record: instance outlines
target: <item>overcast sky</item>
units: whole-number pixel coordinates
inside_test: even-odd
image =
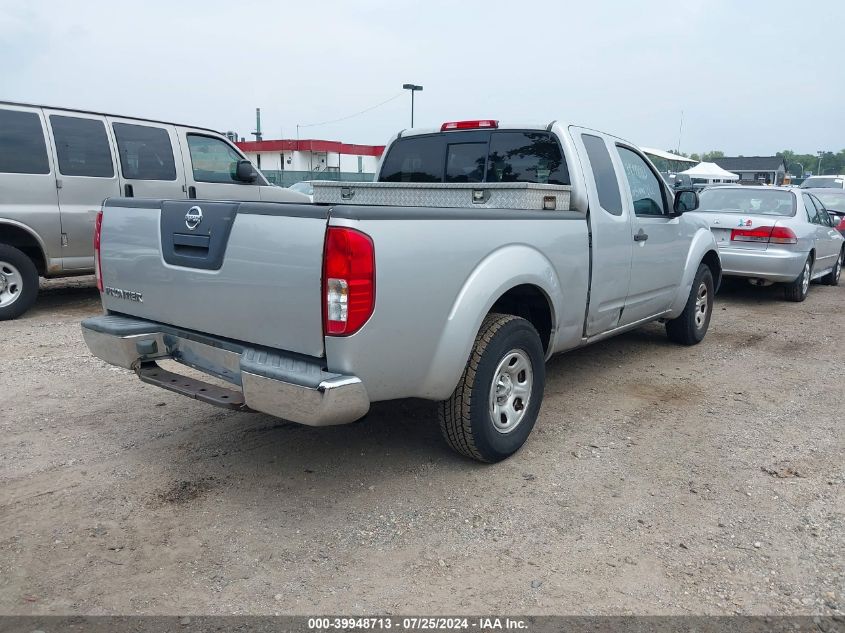
[[[404,82],[423,84],[424,91],[417,94],[416,125],[430,126],[457,119],[494,118],[510,121],[545,122],[555,119],[598,128],[645,146],[669,149],[678,145],[680,112],[685,111],[680,150],[694,153],[718,148],[729,154],[770,154],[785,148],[804,153],[845,148],[845,2],[747,1],[722,0],[530,2],[361,0],[261,1],[61,0],[0,0],[0,100],[35,102],[185,122],[251,137],[255,107],[261,107],[264,138],[295,138],[297,126],[351,115],[399,94]],[[381,107],[339,123],[300,129],[300,136],[379,145],[410,122],[408,93]]]

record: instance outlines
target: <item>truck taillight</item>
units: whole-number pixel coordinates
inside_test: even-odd
[[[790,228],[778,226],[762,226],[760,227],[745,229],[733,229],[731,232],[731,241],[742,242],[756,242],[786,244],[797,244],[797,236]]]
[[[93,240],[95,264],[95,270],[97,289],[102,293],[104,287],[103,285],[100,248],[101,242],[101,233],[103,212],[101,209],[96,215]]]
[[[488,119],[484,120],[473,120],[449,122],[442,123],[441,132],[445,131],[456,130],[481,129],[498,128],[498,121]]]
[[[375,301],[375,272],[374,247],[371,238],[362,232],[344,227],[328,227],[326,234],[323,268],[323,294],[324,298],[323,319],[325,335],[338,336],[347,336],[355,333],[363,326],[373,313]]]

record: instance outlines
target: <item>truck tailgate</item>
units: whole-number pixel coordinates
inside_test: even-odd
[[[105,203],[101,236],[101,265],[104,289],[103,300],[105,309],[235,340],[313,356],[323,356],[321,285],[322,260],[328,208],[305,204],[242,202],[172,201],[117,199]]]

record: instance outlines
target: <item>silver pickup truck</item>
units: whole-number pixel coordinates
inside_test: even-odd
[[[634,145],[598,131],[559,124],[505,126],[493,121],[445,123],[441,129],[405,131],[391,141],[380,164],[378,183],[315,188],[315,204],[125,199],[107,200],[96,227],[98,281],[106,314],[82,322],[84,338],[93,354],[111,364],[135,370],[141,380],[218,406],[263,412],[312,426],[353,422],[366,414],[372,402],[412,397],[436,401],[444,438],[455,451],[484,462],[500,461],[521,448],[536,421],[543,397],[546,359],[656,320],[664,321],[669,339],[689,346],[703,340],[722,273],[716,243],[705,221],[690,213],[699,204],[695,191],[671,192],[647,158]],[[161,368],[158,359],[172,359],[217,378],[202,382]],[[318,202],[335,195],[338,203]]]

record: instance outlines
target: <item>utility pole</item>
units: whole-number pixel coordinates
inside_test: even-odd
[[[825,151],[819,150],[817,153],[819,157],[818,167],[818,171],[817,175],[822,175],[822,169],[821,167],[822,159],[824,152]]]
[[[680,118],[679,135],[676,151],[677,154],[680,155],[681,137],[682,137],[683,121],[684,112],[685,111],[681,110]]]
[[[424,86],[407,83],[403,85],[403,89],[409,90],[411,93],[411,128],[415,127],[414,126],[414,93],[417,91],[422,91]]]

